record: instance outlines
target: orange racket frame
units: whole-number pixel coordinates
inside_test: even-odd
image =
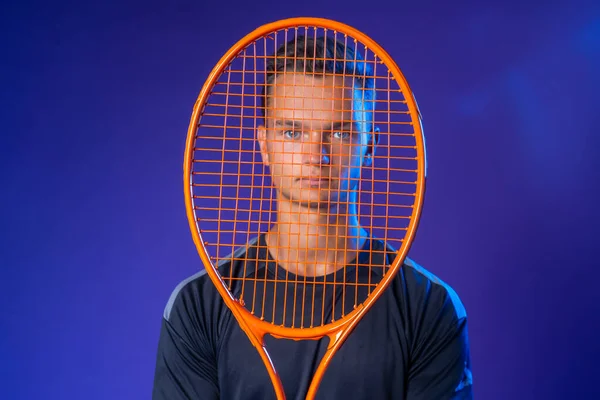
[[[259,353],[269,373],[278,400],[285,400],[285,395],[281,381],[264,345],[263,338],[267,333],[277,338],[299,340],[314,340],[329,337],[330,341],[327,349],[313,377],[306,399],[310,400],[314,399],[324,374],[332,358],[360,320],[382,294],[403,264],[415,235],[422,208],[425,187],[426,167],[426,158],[421,115],[413,94],[405,78],[396,64],[386,51],[373,40],[353,27],[329,19],[306,17],[300,17],[281,20],[261,26],[238,41],[218,62],[207,79],[195,103],[189,126],[184,157],[184,188],[186,212],[193,239],[208,275],[239,324]],[[344,33],[360,41],[373,51],[385,65],[403,90],[409,112],[418,123],[413,126],[417,145],[418,171],[414,207],[403,243],[384,278],[365,302],[343,317],[327,325],[309,328],[287,328],[263,321],[253,315],[236,299],[230,294],[212,262],[200,229],[201,220],[196,215],[192,198],[192,168],[195,136],[203,107],[213,86],[227,65],[250,43],[273,32],[298,26],[307,27],[317,27]]]

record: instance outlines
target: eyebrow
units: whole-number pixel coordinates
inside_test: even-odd
[[[304,123],[299,120],[278,120],[274,122],[276,127],[289,127],[293,129],[300,129],[304,127]],[[331,125],[331,131],[348,130],[352,130],[352,122],[344,121],[346,122],[336,122]]]

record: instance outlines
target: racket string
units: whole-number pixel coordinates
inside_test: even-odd
[[[274,62],[275,69],[281,56],[274,56],[281,45],[302,48],[302,53],[293,54],[290,65],[297,66],[299,57],[304,60],[302,74],[313,74],[317,65],[342,65],[340,72],[320,69],[321,82],[335,82],[337,78],[354,86],[369,81],[377,97],[370,99],[366,96],[367,91],[349,85],[336,95],[316,99],[328,103],[330,114],[347,112],[347,108],[338,106],[348,100],[346,93],[352,93],[352,113],[360,115],[354,122],[362,127],[370,124],[379,126],[379,138],[371,164],[364,167],[357,184],[358,194],[355,214],[369,236],[377,237],[397,248],[401,247],[415,208],[419,167],[413,117],[400,86],[382,60],[360,41],[334,30],[296,27],[268,35],[247,46],[232,60],[218,79],[207,100],[196,130],[191,185],[195,188],[192,200],[213,264],[235,264],[234,252],[269,230],[277,222],[276,193],[283,188],[272,181],[271,170],[264,165],[256,134],[264,123],[263,90],[274,90],[276,82],[268,82],[267,62]],[[387,265],[360,264],[357,258],[340,266],[342,273],[333,273],[331,282],[317,280],[316,272],[295,277],[291,273],[299,261],[289,260],[281,265],[275,263],[273,276],[258,266],[264,262],[257,253],[237,275],[226,269],[221,272],[228,286],[242,300],[249,311],[263,319],[274,321],[278,314],[285,326],[294,327],[322,326],[346,315],[365,300],[385,275]],[[307,109],[306,97],[295,95],[292,89],[282,97],[285,104],[295,104],[301,109]],[[334,44],[332,56],[315,56],[318,37],[323,37],[323,47]],[[314,255],[332,245],[326,238],[324,246],[303,247],[303,251]],[[351,67],[347,67],[343,53],[334,49],[352,49]],[[311,152],[297,151],[290,158],[292,164],[298,164],[297,158],[309,157]],[[321,125],[328,118],[316,115],[311,117],[310,124]],[[374,108],[372,112],[357,113],[354,108],[357,104]],[[339,202],[346,211],[351,207],[352,199],[348,195]],[[311,197],[311,189],[303,187],[298,190],[299,197]],[[340,86],[323,84],[320,90],[336,92]],[[295,107],[278,106],[279,113],[294,112]],[[282,254],[291,252],[291,247],[285,248],[274,243],[272,250],[278,247]],[[347,253],[350,241],[359,239],[355,237],[348,240],[341,249]],[[341,211],[337,217],[346,219],[351,212]],[[282,171],[277,179],[294,179]],[[345,153],[331,153],[329,158],[344,157]],[[326,222],[322,228],[332,230],[332,222]],[[297,86],[299,81],[295,75],[291,86]],[[299,37],[303,38],[305,46],[298,46]],[[282,90],[286,87],[279,82],[277,88]],[[284,62],[284,73],[290,72]]]

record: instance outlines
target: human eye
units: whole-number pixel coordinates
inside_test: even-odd
[[[284,137],[291,139],[296,139],[300,137],[301,133],[301,132],[293,130],[284,130],[283,133]]]
[[[345,140],[351,137],[349,132],[335,131],[332,134],[333,138],[340,140]]]

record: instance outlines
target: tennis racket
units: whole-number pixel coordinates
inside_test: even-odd
[[[234,44],[216,64],[205,83],[194,106],[189,127],[184,158],[184,187],[186,211],[194,242],[209,277],[264,362],[278,399],[285,399],[285,392],[263,339],[266,335],[293,340],[313,340],[329,338],[328,347],[314,374],[305,398],[313,399],[332,358],[356,326],[381,295],[403,264],[415,235],[422,208],[426,173],[426,157],[420,110],[405,78],[397,65],[381,46],[363,33],[343,23],[321,18],[290,18],[261,26]],[[291,273],[289,267],[274,275],[269,275],[258,267],[270,260],[244,259],[244,250],[278,221],[277,195],[287,181],[284,169],[274,163],[284,160],[294,165],[304,163],[294,159],[294,154],[276,158],[272,152],[286,151],[288,144],[273,145],[269,151],[260,146],[270,131],[280,129],[269,120],[277,112],[295,112],[294,107],[310,108],[314,121],[318,120],[313,99],[310,107],[304,104],[306,98],[290,100],[302,85],[303,93],[318,81],[318,102],[330,115],[341,116],[341,125],[331,129],[327,138],[330,153],[314,163],[346,163],[358,156],[361,160],[360,174],[337,177],[311,181],[293,189],[300,198],[318,203],[305,209],[330,207],[337,221],[352,209],[361,226],[373,236],[385,241],[393,255],[385,265],[357,264],[357,271],[373,270],[373,281],[359,282],[351,276],[328,275]],[[283,140],[313,140],[317,128],[288,126]],[[354,143],[342,129],[364,135],[366,141],[357,140],[364,150],[348,150]],[[270,257],[278,254],[277,243],[270,243]],[[344,145],[333,144],[335,140],[350,140]],[[273,304],[284,302],[277,313]],[[234,262],[239,268],[222,268]],[[341,148],[349,154],[333,154]],[[325,301],[327,296],[344,301]],[[302,143],[299,148],[315,148]],[[280,78],[286,72],[290,78]]]

